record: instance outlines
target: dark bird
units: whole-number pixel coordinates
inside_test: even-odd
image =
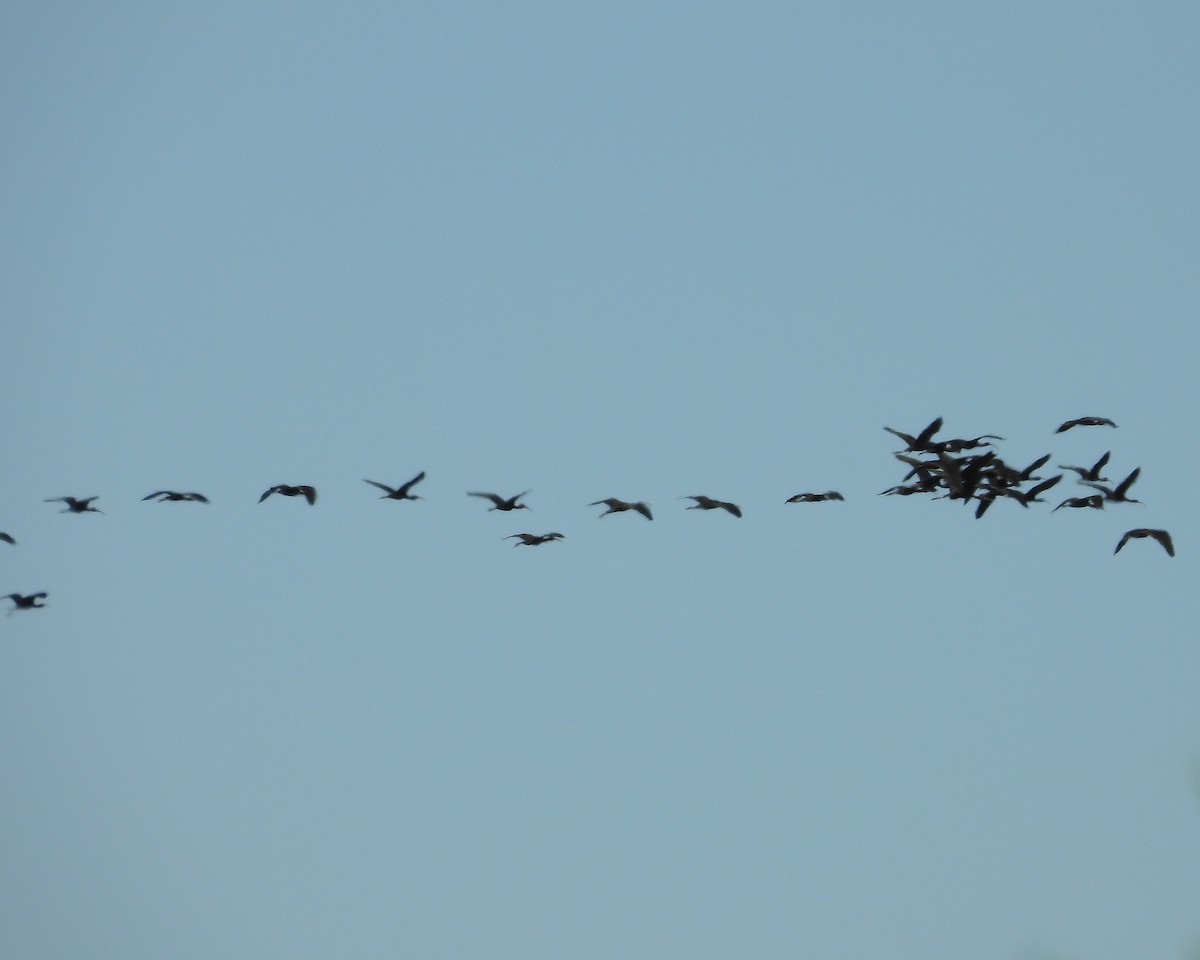
[[[503,539],[518,539],[521,541],[513,546],[518,547],[522,545],[535,546],[556,540],[565,538],[561,533],[549,533],[541,535],[536,535],[528,533],[517,533]]]
[[[313,505],[317,497],[317,492],[314,487],[307,485],[290,486],[281,484],[270,488],[262,494],[258,502],[262,502],[274,493],[289,497],[302,496],[306,499],[309,505]]]
[[[844,501],[844,497],[838,491],[828,491],[823,493],[818,493],[808,492],[797,494],[787,499],[786,503],[810,503],[826,501]],[[917,492],[916,490],[910,490],[907,488],[893,488],[889,491],[885,491],[885,493]]]
[[[482,498],[490,500],[494,505],[488,511],[497,510],[508,512],[519,509],[531,509],[525,504],[521,504],[517,502],[530,491],[528,490],[509,498],[505,499],[494,493],[480,492],[469,492],[468,495]]]
[[[209,503],[209,499],[200,493],[188,492],[181,492],[164,490],[153,493],[142,498],[143,501],[154,500],[161,503],[162,502],[174,501],[179,502],[188,501],[204,503]]]
[[[1003,490],[1004,495],[1016,500],[1026,509],[1030,503],[1046,502],[1037,495],[1050,489],[1064,478],[1061,474],[1041,482],[1027,492],[1020,491],[1014,488],[1007,488]]]
[[[3,541],[13,545],[17,545],[15,539],[9,534],[5,532],[0,532],[0,541]]]
[[[1093,481],[1080,481],[1085,485],[1098,490],[1104,495],[1105,500],[1112,502],[1142,503],[1141,501],[1127,497],[1127,493],[1140,474],[1140,467],[1133,470],[1114,490]]]
[[[649,506],[644,502],[626,502],[616,498],[609,498],[588,504],[593,505],[605,505],[608,509],[598,516],[602,517],[612,513],[618,513],[633,510],[639,513],[649,520],[653,519]]]
[[[1122,536],[1115,549],[1114,554],[1120,551],[1128,540],[1150,537],[1158,541],[1170,557],[1174,557],[1175,553],[1173,544],[1170,534],[1164,529],[1136,528],[1128,531]]]
[[[1107,478],[1100,475],[1101,472],[1110,459],[1111,451],[1108,451],[1101,457],[1090,468],[1082,468],[1077,466],[1059,465],[1060,469],[1073,471],[1077,473],[1081,481],[1102,482],[1106,482]]]
[[[723,509],[735,517],[742,518],[742,510],[735,504],[728,502],[716,500],[702,495],[693,495],[683,498],[695,500],[695,504],[685,509],[693,510],[695,509],[704,510]]]
[[[1067,498],[1063,501],[1050,512],[1054,512],[1063,507],[1076,508],[1084,508],[1103,509],[1104,501],[1104,497],[1100,494],[1097,494],[1088,496]]]
[[[1118,426],[1111,419],[1096,417],[1082,417],[1071,420],[1065,422],[1058,427],[1055,432],[1059,434],[1077,426],[1097,426],[1106,425],[1114,428]]]
[[[29,595],[23,595],[15,593],[9,594],[5,598],[10,599],[14,602],[14,606],[10,611],[10,613],[17,610],[30,609],[40,609],[44,607],[45,603],[38,603],[37,600],[47,598],[48,594],[44,592],[41,592]]]
[[[906,433],[884,426],[885,430],[905,441],[907,451],[931,451],[930,440],[942,428],[944,418],[938,417],[915,437]]]
[[[48,498],[45,502],[62,502],[66,504],[66,509],[60,512],[82,513],[91,512],[104,513],[100,510],[89,505],[99,497],[91,497],[80,499],[69,497]]]
[[[410,489],[425,478],[426,474],[423,470],[411,480],[399,487],[393,488],[378,482],[366,479],[363,481],[382,490],[385,494],[379,499],[410,500],[418,500],[423,498],[418,495],[410,494]]]

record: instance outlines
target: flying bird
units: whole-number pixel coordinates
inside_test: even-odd
[[[742,510],[735,504],[728,502],[716,500],[703,495],[691,495],[683,498],[695,500],[695,504],[685,509],[693,510],[697,509],[704,510],[723,509],[735,517],[742,518]]]
[[[1165,529],[1136,528],[1128,531],[1122,536],[1115,549],[1114,554],[1120,551],[1127,541],[1132,539],[1151,538],[1157,540],[1170,557],[1175,557],[1175,552],[1171,536]]]
[[[468,492],[469,496],[479,497],[490,500],[494,505],[487,511],[498,510],[506,512],[521,509],[531,509],[525,504],[517,502],[529,492],[528,490],[506,499],[494,493],[482,492]]]
[[[270,488],[262,494],[258,502],[262,502],[274,493],[289,497],[302,496],[306,499],[309,505],[314,505],[318,493],[314,487],[307,485],[290,486],[281,484]]]
[[[829,491],[822,493],[808,492],[797,494],[789,498],[785,503],[811,503],[827,501],[844,501],[844,497],[838,491]],[[889,491],[884,493],[899,493],[918,492],[907,488],[893,488]]]
[[[423,498],[409,492],[412,487],[424,479],[426,475],[424,470],[411,480],[397,488],[393,488],[381,483],[371,480],[364,479],[365,482],[384,491],[384,495],[379,499],[410,500],[418,500]]]
[[[1104,501],[1104,497],[1100,494],[1096,494],[1088,496],[1067,498],[1063,501],[1050,512],[1054,512],[1063,507],[1074,508],[1084,508],[1103,509]]]
[[[66,504],[66,509],[59,512],[82,513],[91,512],[102,513],[104,512],[89,505],[95,500],[99,498],[95,496],[81,499],[67,496],[47,499],[43,502],[62,502]]]
[[[1098,426],[1105,425],[1116,428],[1117,426],[1111,419],[1098,417],[1082,417],[1064,422],[1056,429],[1055,433],[1061,433],[1077,426]]]
[[[1096,482],[1084,480],[1082,484],[1098,490],[1104,495],[1105,500],[1112,502],[1142,503],[1141,501],[1127,497],[1130,488],[1137,479],[1140,473],[1140,467],[1133,470],[1115,489],[1111,489]]]
[[[44,592],[40,592],[29,595],[23,595],[16,593],[8,594],[5,598],[10,599],[14,602],[14,606],[9,612],[11,613],[17,610],[30,609],[40,609],[44,607],[45,603],[38,603],[37,600],[47,598],[48,594]]]
[[[608,498],[588,504],[593,506],[598,505],[605,505],[608,509],[598,516],[602,517],[612,513],[618,513],[633,510],[639,513],[649,520],[653,519],[649,506],[644,502],[626,502],[616,498]]]
[[[1104,467],[1108,463],[1112,451],[1108,451],[1095,462],[1091,467],[1085,468],[1075,466],[1063,465],[1059,465],[1060,469],[1072,471],[1078,473],[1080,481],[1106,482],[1107,478],[1100,475]]]
[[[536,535],[528,533],[517,533],[503,539],[518,539],[521,541],[513,546],[518,547],[522,545],[531,546],[535,546],[565,538],[561,533],[549,533],[541,535]]]
[[[922,451],[930,451],[934,449],[930,444],[931,438],[942,428],[944,418],[938,417],[915,437],[905,433],[886,426],[883,428],[907,443],[906,450],[911,452]]]
[[[17,545],[15,539],[9,534],[5,532],[0,532],[0,541],[3,541],[13,545]]]
[[[143,501],[154,500],[161,503],[171,501],[180,502],[189,501],[209,504],[209,499],[200,493],[190,492],[181,492],[165,490],[153,493],[142,498]]]

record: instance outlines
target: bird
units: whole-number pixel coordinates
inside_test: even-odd
[[[1077,473],[1081,481],[1104,482],[1108,479],[1100,475],[1101,471],[1108,462],[1111,455],[1111,450],[1102,455],[1090,468],[1082,468],[1077,466],[1059,465],[1059,469],[1069,470]]]
[[[503,539],[518,539],[521,541],[513,546],[518,547],[522,545],[535,546],[556,540],[564,539],[564,535],[560,533],[553,532],[541,535],[536,535],[528,533],[517,533]]]
[[[1098,417],[1092,417],[1082,417],[1067,421],[1063,423],[1056,429],[1055,433],[1061,433],[1077,426],[1097,426],[1106,425],[1116,428],[1117,426],[1111,419]]]
[[[810,503],[826,501],[844,501],[844,497],[838,491],[828,491],[824,493],[815,493],[809,492],[797,494],[789,498],[785,503]],[[892,488],[892,490],[886,492],[902,492],[902,489]]]
[[[1103,509],[1104,501],[1104,497],[1098,493],[1090,496],[1068,498],[1063,501],[1050,512],[1054,512],[1063,507],[1076,508],[1086,508]]]
[[[47,598],[48,594],[44,592],[41,592],[28,595],[23,595],[16,593],[9,594],[4,598],[11,599],[14,603],[14,607],[10,610],[10,614],[16,610],[31,609],[40,609],[44,607],[45,603],[38,603],[37,600]]]
[[[1158,541],[1170,557],[1175,557],[1175,552],[1172,540],[1168,531],[1161,529],[1137,528],[1128,531],[1122,536],[1115,549],[1114,554],[1120,551],[1128,540],[1150,537]]]
[[[593,506],[598,505],[605,505],[608,509],[598,516],[602,517],[612,513],[618,513],[633,510],[639,513],[649,520],[653,519],[649,506],[644,502],[626,502],[616,498],[608,498],[588,504]]]
[[[943,417],[938,417],[933,421],[916,437],[886,426],[883,428],[907,443],[907,451],[931,451],[930,440],[940,430],[943,424]]]
[[[1037,495],[1050,489],[1064,478],[1061,474],[1041,482],[1027,492],[1020,491],[1014,488],[1004,488],[1003,494],[1018,501],[1022,506],[1027,508],[1030,503],[1045,502]]]
[[[188,492],[181,492],[164,490],[153,493],[142,498],[145,501],[154,499],[161,503],[171,501],[181,502],[188,501],[204,503],[209,503],[209,499],[200,493]]]
[[[468,492],[469,496],[479,497],[490,500],[494,505],[488,511],[497,510],[506,512],[521,509],[531,509],[526,504],[518,503],[521,498],[531,491],[528,490],[506,499],[494,493],[482,492]]]
[[[1140,474],[1140,467],[1133,470],[1115,489],[1111,489],[1096,482],[1084,480],[1082,484],[1098,490],[1104,495],[1104,499],[1110,502],[1142,503],[1141,501],[1127,497],[1128,491]]]
[[[273,494],[278,494],[289,497],[302,496],[306,499],[309,505],[314,505],[318,493],[314,487],[306,485],[291,486],[282,484],[271,487],[260,496],[259,504]]]
[[[742,517],[742,510],[735,504],[728,502],[716,500],[703,495],[693,495],[682,498],[685,499],[691,499],[695,501],[694,505],[685,509],[693,510],[697,509],[704,510],[722,509],[734,516],[740,518]]]
[[[424,479],[427,474],[423,471],[406,483],[397,488],[393,488],[381,483],[372,480],[364,479],[364,481],[384,491],[384,495],[379,499],[410,500],[418,500],[423,498],[409,492],[412,487]]]
[[[66,509],[59,512],[82,513],[91,512],[102,513],[104,512],[89,505],[95,500],[99,498],[95,496],[81,499],[67,496],[47,499],[43,502],[62,502],[66,504]]]
[[[5,532],[0,532],[0,541],[3,541],[16,546],[16,540],[9,534]]]

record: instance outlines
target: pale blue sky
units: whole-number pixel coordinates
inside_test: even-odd
[[[1200,957],[1200,646],[1197,642],[1196,398],[1200,8],[1186,3],[556,4],[9,4],[0,21],[4,354],[9,413],[0,523],[20,544],[0,551],[3,592],[49,591],[48,609],[0,618],[0,949],[23,960],[317,960],[321,958],[847,958],[1109,960]],[[1135,504],[1085,512],[1000,502],[978,523],[960,504],[876,495],[904,475],[884,424],[914,432],[941,414],[952,437],[996,432],[1009,462],[1090,463],[1110,448],[1114,481],[1141,465]],[[492,514],[466,490],[527,490],[532,513]],[[398,484],[425,469],[421,503],[381,502],[362,477]],[[1179,556],[1140,540],[1111,555],[1123,530],[1168,527]],[[609,495],[651,502],[654,523],[586,506]],[[98,495],[104,516],[61,516],[44,498]],[[736,500],[746,517],[685,511],[684,494]],[[258,495],[277,483],[316,485],[318,505]],[[162,488],[204,491],[212,505],[140,502]],[[791,493],[830,488],[846,502],[785,507]],[[514,550],[506,534],[552,530],[563,542]],[[1060,421],[1086,414],[1121,424],[1054,435]]]

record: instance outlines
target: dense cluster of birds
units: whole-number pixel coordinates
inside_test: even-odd
[[[974,506],[974,518],[981,519],[998,499],[1010,499],[1027,509],[1031,504],[1047,502],[1042,496],[1064,480],[1065,472],[1045,478],[1036,473],[1048,464],[1052,455],[1048,453],[1019,470],[1000,459],[994,443],[1005,439],[990,433],[968,438],[936,439],[944,424],[940,416],[915,435],[886,426],[883,428],[906,444],[893,455],[909,468],[899,483],[880,492],[887,496],[927,495],[932,499],[958,500]],[[1111,451],[1107,451],[1088,467],[1058,464],[1058,469],[1076,474],[1076,483],[1096,492],[1064,498],[1050,512],[1063,508],[1103,510],[1107,504],[1140,504],[1128,494],[1142,471],[1138,466],[1116,484],[1102,474],[1111,459]],[[1138,527],[1124,532],[1113,552],[1118,553],[1130,540],[1149,538],[1158,542],[1169,556],[1175,557],[1174,542],[1166,529]],[[508,497],[491,492],[471,491],[466,495],[490,501],[489,511],[512,512],[532,509],[522,501],[530,490]],[[608,497],[588,504],[607,508],[598,517],[631,511],[653,521],[651,507],[645,502]],[[424,499],[411,490],[427,476],[423,471],[396,488],[367,478],[366,483],[382,491],[381,499],[418,501]],[[261,493],[259,504],[274,495],[303,498],[311,507],[318,500],[315,486],[278,484]],[[744,515],[737,504],[703,495],[691,495],[680,498],[694,502],[686,510],[722,510],[739,519]],[[160,489],[143,497],[142,501],[210,503],[202,493]],[[94,504],[98,497],[50,497],[44,502],[65,504],[62,513],[104,513]],[[14,603],[9,612],[44,608],[47,592],[13,593],[4,596]],[[502,539],[517,539],[515,546],[538,546],[564,539],[559,532],[539,534],[519,532]],[[789,505],[845,500],[840,492],[799,492],[784,501]],[[1077,427],[1117,427],[1111,419],[1087,416],[1065,421],[1054,432],[1060,434]],[[16,546],[17,540],[7,532],[0,532],[0,541]]]

